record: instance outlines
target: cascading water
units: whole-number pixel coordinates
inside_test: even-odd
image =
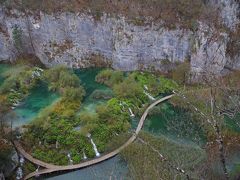
[[[100,155],[100,153],[99,153],[95,144],[96,143],[94,143],[92,138],[90,138],[90,140],[93,146],[96,156],[97,157],[101,156]]]
[[[93,146],[93,147],[96,157],[99,157],[100,155],[100,153],[99,153],[96,145],[91,137],[91,136],[90,132],[87,136],[88,136],[89,139],[90,137],[90,141]]]
[[[23,172],[22,168],[24,164],[25,160],[23,156],[21,154],[20,156],[20,160],[19,158],[20,165],[17,170],[16,173],[16,179],[19,180],[17,179],[22,179],[23,177]]]
[[[155,100],[155,98],[147,92],[149,90],[147,86],[148,85],[144,85],[144,90],[145,88],[144,92],[145,96],[146,94],[150,100]]]
[[[130,114],[131,117],[135,117],[135,116],[131,108],[129,106],[128,110]],[[124,108],[124,105],[128,106],[125,102],[121,102],[118,104]]]
[[[38,172],[40,167],[39,165],[35,171]]]
[[[71,158],[71,154],[69,153],[68,152],[67,156],[69,160],[69,164],[72,165],[73,164],[73,160]]]
[[[22,167],[25,161],[24,157],[20,155],[20,159],[19,162],[20,160],[20,164]]]
[[[147,90],[148,90],[148,89],[147,85],[144,85],[144,89]]]
[[[16,172],[16,179],[19,180],[23,178],[23,172],[22,167],[18,167],[17,171]]]
[[[84,151],[83,154],[83,159],[86,160],[87,158],[87,157]]]
[[[130,113],[131,118],[132,117],[136,117],[135,116],[132,110],[130,109],[132,108],[128,108]]]
[[[59,147],[59,143],[60,142],[56,141],[55,148],[58,149]]]
[[[40,167],[39,165],[35,171],[36,172],[38,172]],[[39,177],[39,175],[34,176],[37,177]]]
[[[149,92],[144,91],[144,94],[148,96],[149,99],[154,101],[156,99],[148,93]]]
[[[38,78],[42,75],[43,69],[39,68],[35,68],[35,69],[32,73],[32,79]],[[17,98],[13,99],[10,100],[12,104],[11,109],[13,109],[13,110],[17,108],[17,107],[21,105],[21,101],[20,103],[19,99],[15,99]],[[13,89],[10,90],[10,91],[15,94],[21,95],[21,93]]]

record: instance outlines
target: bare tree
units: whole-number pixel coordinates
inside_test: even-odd
[[[239,94],[239,89],[230,85],[226,78],[221,77],[217,77],[212,74],[207,73],[202,76],[207,89],[203,89],[202,91],[180,92],[175,92],[178,97],[181,97],[181,101],[182,99],[184,104],[185,103],[202,118],[203,124],[207,126],[212,129],[215,134],[218,145],[219,156],[222,166],[223,171],[225,176],[225,179],[229,179],[229,174],[226,165],[225,149],[225,145],[223,139],[222,130],[224,127],[224,119],[226,115],[230,118],[234,118],[240,111]],[[239,126],[239,121],[235,124]]]

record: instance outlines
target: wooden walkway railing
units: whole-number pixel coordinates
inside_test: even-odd
[[[154,102],[146,109],[141,118],[135,131],[135,132],[126,143],[121,146],[117,149],[109,153],[98,158],[83,162],[79,164],[63,166],[59,166],[47,163],[34,158],[29,154],[25,151],[18,141],[14,141],[15,146],[19,153],[23,155],[27,160],[35,164],[45,168],[47,169],[45,169],[33,172],[27,175],[24,179],[28,179],[37,176],[44,174],[61,171],[66,171],[71,170],[78,169],[96,164],[111,158],[118,154],[121,151],[133,142],[136,138],[143,126],[145,120],[149,112],[149,110],[158,104],[169,99],[173,97],[175,95],[169,95]]]

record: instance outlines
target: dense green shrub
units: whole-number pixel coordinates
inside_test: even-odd
[[[172,91],[177,89],[178,87],[177,83],[170,79],[165,78],[162,76],[159,77],[153,74],[146,72],[134,72],[130,75],[133,76],[136,80],[136,81],[140,83],[141,85],[145,90],[150,92],[153,96],[158,96],[156,95],[167,93],[171,93]]]
[[[49,83],[49,85],[50,89],[56,91],[56,90],[61,91],[62,88],[73,87],[79,87],[80,85],[80,80],[73,72],[73,71],[64,66],[57,66],[52,68],[51,68],[45,71],[44,76],[44,77]]]
[[[95,99],[101,99],[108,100],[112,98],[113,98],[113,92],[110,90],[95,90],[91,95],[92,98]]]
[[[82,88],[84,87],[74,88],[71,87],[69,88],[64,89],[63,97],[64,99],[72,101],[72,100],[76,100],[81,101],[83,97],[85,94],[85,90]]]
[[[40,80],[41,78],[42,70],[38,68],[36,68],[24,65],[19,65],[12,67],[2,74],[5,78],[4,82],[3,83],[0,88],[0,93],[5,96],[6,96],[9,104],[9,106],[16,105],[25,97],[29,94],[30,90],[34,88]]]
[[[142,99],[140,98],[144,97],[143,89],[140,84],[135,81],[135,79],[128,77],[121,83],[114,85],[113,90],[116,96],[120,98],[124,98],[129,99],[134,98],[132,99],[138,98]]]
[[[104,84],[111,87],[115,84],[117,84],[123,81],[124,77],[124,76],[123,72],[119,71],[109,70],[111,69],[107,69],[102,71],[96,76],[96,81],[102,84]]]

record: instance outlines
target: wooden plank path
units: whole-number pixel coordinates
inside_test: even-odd
[[[115,156],[121,151],[133,142],[134,142],[136,138],[143,126],[145,120],[149,112],[149,110],[158,104],[171,98],[175,95],[173,94],[168,96],[167,96],[156,101],[151,104],[145,111],[142,116],[134,133],[124,144],[117,149],[107,154],[97,158],[88,161],[73,165],[61,166],[59,166],[44,162],[34,158],[29,154],[25,151],[18,141],[14,141],[14,144],[19,153],[23,155],[26,159],[34,164],[38,165],[45,168],[47,169],[45,169],[33,172],[29,174],[25,177],[23,178],[26,180],[31,178],[37,176],[54,172],[63,171],[73,170],[78,169],[96,164],[111,158]]]

